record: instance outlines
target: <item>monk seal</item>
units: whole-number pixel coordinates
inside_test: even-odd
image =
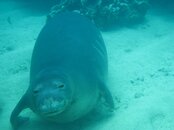
[[[84,116],[94,109],[99,101],[104,99],[106,104],[111,108],[115,107],[113,101],[111,94],[106,86],[106,82],[108,67],[107,51],[102,37],[99,31],[92,22],[83,16],[77,13],[73,12],[64,12],[56,15],[53,18],[49,19],[41,31],[36,41],[33,52],[31,60],[30,77],[29,86],[26,92],[22,97],[12,112],[10,120],[13,127],[15,129],[28,119],[20,116],[19,115],[23,109],[29,108],[35,113],[44,119],[54,121],[58,123],[65,123],[72,122],[83,117]]]

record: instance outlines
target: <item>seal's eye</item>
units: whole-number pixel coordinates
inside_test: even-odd
[[[60,89],[62,89],[66,86],[63,84],[56,84],[56,87]]]
[[[57,87],[59,88],[64,88],[64,86],[66,85],[62,84]]]
[[[65,84],[59,81],[54,81],[53,83],[55,87],[60,88],[61,88],[61,89],[65,87]]]
[[[33,92],[35,95],[38,94],[41,89],[42,85],[38,84],[40,85],[37,85],[35,89],[34,88]]]
[[[33,93],[36,94],[40,91],[38,90],[33,90]]]

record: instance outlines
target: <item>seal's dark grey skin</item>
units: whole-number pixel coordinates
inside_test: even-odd
[[[38,115],[45,119],[53,121],[60,123],[66,123],[71,122],[78,119],[82,117],[88,113],[95,108],[98,102],[101,98],[105,100],[109,107],[113,108],[114,106],[113,101],[111,95],[106,86],[105,83],[107,75],[107,54],[105,46],[101,35],[97,28],[86,18],[77,13],[69,12],[59,13],[49,20],[43,28],[39,35],[34,48],[31,61],[30,78],[29,88],[20,100],[13,111],[10,120],[13,127],[15,130],[20,125],[28,119],[20,116],[19,115],[23,109],[29,108]]]

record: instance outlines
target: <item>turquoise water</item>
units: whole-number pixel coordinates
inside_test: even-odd
[[[96,129],[105,130],[174,130],[174,114],[173,110],[174,106],[173,99],[174,101],[174,59],[174,45],[173,41],[174,31],[174,4],[173,0],[163,1],[154,0],[150,2],[150,6],[145,16],[144,20],[131,26],[123,25],[112,28],[106,31],[102,31],[103,38],[105,42],[108,53],[109,72],[108,77],[108,86],[113,96],[115,104],[115,111],[111,116],[102,118],[102,120],[94,117],[98,115],[92,115],[87,119],[67,125],[60,125],[43,120],[38,117],[31,111],[27,109],[22,114],[31,118],[29,122],[23,125],[20,129],[25,130],[33,129],[34,130],[58,130],[98,130]],[[54,1],[48,2],[46,4],[41,1],[37,2],[33,1],[15,0],[17,1],[0,1],[0,69],[1,67],[0,80],[0,130],[10,130],[11,126],[9,121],[11,112],[28,87],[29,79],[29,71],[32,51],[39,32],[45,23],[49,8],[54,4]]]

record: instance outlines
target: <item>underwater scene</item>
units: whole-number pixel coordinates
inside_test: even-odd
[[[174,0],[0,0],[0,130],[174,130]]]

